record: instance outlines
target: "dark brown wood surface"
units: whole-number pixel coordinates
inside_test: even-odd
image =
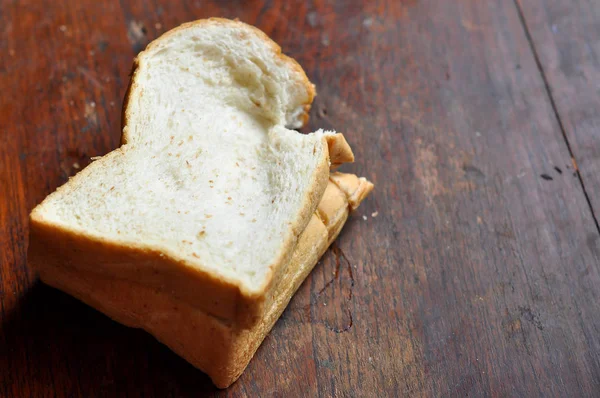
[[[580,171],[585,188],[597,219],[600,211],[600,127],[600,4],[595,0],[581,0],[570,2],[558,0],[528,0],[518,2],[528,30],[534,51],[538,59],[539,67],[546,79],[546,83],[552,94],[553,105],[561,123],[561,128],[566,136]]]
[[[590,206],[600,206],[598,111],[600,3],[589,0],[476,1],[407,0],[290,2],[286,1],[21,1],[0,1],[0,397],[77,396],[198,396],[203,394],[249,396],[599,396],[600,392],[600,234]],[[308,131],[322,126],[344,132],[358,161],[345,169],[371,178],[377,189],[350,219],[341,235],[307,279],[239,381],[226,391],[216,391],[207,377],[141,331],[123,327],[72,298],[37,281],[26,260],[28,211],[94,157],[114,149],[119,144],[121,104],[133,57],[152,39],[183,22],[210,16],[237,17],[263,30],[302,64],[318,90]]]

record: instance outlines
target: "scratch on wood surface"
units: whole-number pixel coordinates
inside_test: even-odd
[[[317,298],[331,294],[331,298],[337,308],[333,308],[334,321],[330,321],[327,316],[323,321],[326,328],[336,333],[343,333],[349,331],[353,325],[353,318],[351,310],[348,304],[352,299],[355,282],[351,264],[339,246],[334,242],[331,247],[331,253],[333,253],[335,260],[335,266],[333,276],[317,294],[316,297]],[[336,314],[338,308],[347,315],[347,319],[339,323]],[[350,284],[346,285],[340,273],[346,271]],[[339,290],[341,290],[341,300],[337,299]],[[333,286],[337,281],[339,284],[337,289]],[[328,302],[323,302],[325,307]]]
[[[102,90],[104,89],[103,84],[91,73],[85,68],[80,66],[76,67],[83,77],[84,77],[89,81],[96,87]]]
[[[333,266],[332,275],[322,287],[310,298],[309,302],[303,305],[289,307],[284,316],[291,314],[298,322],[303,323],[321,324],[327,329],[336,333],[343,333],[351,330],[354,324],[354,318],[350,305],[353,298],[353,290],[355,283],[353,268],[347,257],[334,242],[324,258],[322,267],[326,267],[320,272],[330,272],[332,264]]]

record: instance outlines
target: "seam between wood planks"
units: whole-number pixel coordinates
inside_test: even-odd
[[[527,25],[525,17],[519,2],[521,0],[513,0],[520,20],[522,25],[528,42],[544,84],[546,92],[566,145],[569,153],[575,166],[577,163],[573,150],[567,136],[565,128],[557,108],[545,71],[538,55],[538,53]],[[575,172],[576,172],[586,200],[596,227],[596,229],[600,234],[600,225],[591,202],[590,197],[584,183],[582,175],[578,167],[575,167]]]

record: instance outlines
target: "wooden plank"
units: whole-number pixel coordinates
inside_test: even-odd
[[[104,324],[102,330],[110,335],[110,323],[64,295],[40,285],[26,264],[27,230],[27,216],[30,209],[71,175],[88,163],[91,156],[102,154],[118,144],[120,125],[118,116],[132,54],[125,37],[125,27],[118,3],[82,2],[16,2],[2,1],[0,5],[1,33],[0,48],[0,177],[0,361],[0,396],[51,396],[55,390],[58,395],[84,396],[102,384],[92,384],[104,379],[110,358],[119,349],[118,344],[108,346],[93,336],[99,333],[93,318]],[[79,328],[87,326],[87,333],[79,333]]]
[[[570,145],[583,182],[596,215],[600,214],[600,144],[598,139],[600,127],[600,45],[600,3],[592,0],[578,0],[567,2],[556,0],[534,0],[518,2],[525,23],[529,31],[533,46],[537,55],[565,133]]]
[[[99,2],[73,0],[61,5],[1,1],[3,38],[0,44],[0,139],[0,396],[181,396],[215,392],[208,379],[146,334],[119,325],[64,294],[37,283],[25,262],[26,217],[29,210],[91,157],[118,146],[121,101],[133,55],[158,34],[185,21],[210,16],[238,17],[264,30],[303,65],[319,91],[308,130],[327,126],[345,132],[356,153],[357,163],[346,169],[369,177],[378,185],[374,194],[350,220],[340,238],[304,284],[239,381],[228,390],[214,395],[247,396],[315,396],[594,395],[600,379],[599,236],[578,180],[566,171],[572,162],[514,3],[506,2],[377,1],[303,2],[272,1],[232,2]]]

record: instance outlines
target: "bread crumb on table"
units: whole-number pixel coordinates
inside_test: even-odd
[[[378,211],[376,211],[372,213],[371,216],[374,218],[378,216]]]
[[[367,216],[365,215],[362,216],[363,220],[367,221],[365,220],[367,220]]]

